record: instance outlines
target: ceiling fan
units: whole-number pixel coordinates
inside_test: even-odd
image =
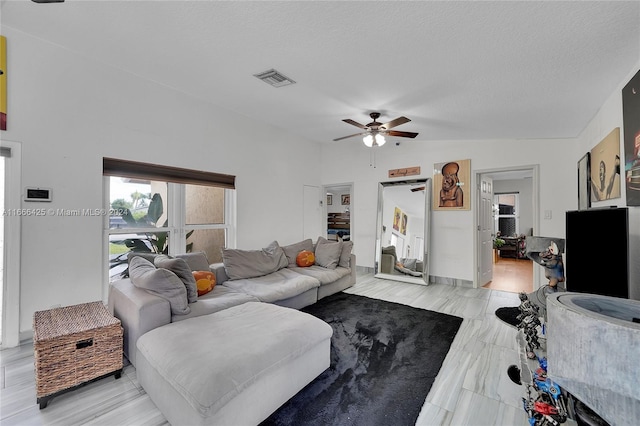
[[[376,120],[380,117],[380,113],[376,112],[372,112],[368,115],[374,120],[370,123],[364,125],[350,119],[341,120],[347,123],[355,126],[363,130],[362,132],[334,139],[334,142],[356,136],[363,136],[363,142],[367,147],[380,146],[386,144],[385,135],[401,137],[414,138],[418,135],[418,133],[394,130],[389,130],[395,127],[408,122],[412,120],[402,116],[386,123],[381,123]]]

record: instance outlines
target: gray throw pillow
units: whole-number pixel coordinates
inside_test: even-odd
[[[210,264],[207,257],[205,252],[199,251],[201,252],[196,252],[179,254],[174,257],[185,260],[188,265],[192,271],[210,271]]]
[[[177,275],[183,283],[186,289],[188,303],[195,303],[198,299],[196,281],[192,273],[192,270],[189,266],[186,261],[180,258],[174,258],[164,255],[159,255],[154,260],[154,264],[156,268],[163,268],[171,271]],[[208,267],[203,270],[209,270]]]
[[[129,252],[127,256],[128,263],[130,264],[132,258],[136,257],[137,256],[141,257],[147,260],[152,263],[154,263],[154,261],[155,257],[159,256],[158,254],[149,252]]]
[[[323,242],[319,239],[315,249],[315,263],[320,266],[329,269],[335,269],[338,265],[341,255],[343,242],[328,242],[325,238]]]
[[[223,262],[226,274],[231,279],[239,279],[250,278],[267,275],[278,270],[288,266],[288,260],[282,248],[278,245],[277,241],[274,241],[262,250],[250,250],[230,249],[224,248],[222,251]]]
[[[353,246],[353,242],[351,241],[343,241],[342,244],[342,249],[339,261],[338,266],[342,267],[349,268],[351,267],[350,262],[351,258],[351,254]]]
[[[417,259],[413,258],[401,258],[399,262],[403,264],[404,268],[414,271],[416,271],[416,265]]]
[[[393,255],[394,259],[394,263],[396,258],[397,260],[396,250],[395,246],[389,246],[387,247],[383,247],[382,250],[382,254],[388,254]]]
[[[288,262],[288,267],[297,267],[296,259],[298,254],[302,251],[306,250],[314,252],[313,243],[311,239],[307,239],[300,242],[285,246],[281,246],[287,258]]]
[[[139,256],[136,256],[131,259],[129,266],[129,273],[131,281],[135,286],[165,299],[169,301],[172,315],[181,315],[190,313],[190,308],[188,304],[186,287],[181,280],[175,273],[163,268],[158,269],[149,261]]]

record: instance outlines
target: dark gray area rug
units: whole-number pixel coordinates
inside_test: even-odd
[[[316,316],[331,325],[334,331],[332,338],[330,367],[261,424],[262,426],[279,425],[395,425],[414,425],[428,393],[448,352],[452,342],[462,322],[462,318],[408,306],[340,292],[325,298],[317,303],[301,310]]]

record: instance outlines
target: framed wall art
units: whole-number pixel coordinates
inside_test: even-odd
[[[399,232],[400,230],[401,221],[402,215],[402,211],[397,207],[394,208],[393,224],[393,228],[394,230]]]
[[[7,77],[6,54],[6,39],[4,36],[0,36],[0,130],[7,130]]]
[[[433,193],[433,210],[470,210],[471,206],[471,192],[470,181],[471,177],[470,160],[467,159],[434,164]]]
[[[350,205],[350,194],[343,194],[341,197],[341,204],[344,205]]]
[[[332,205],[332,198],[333,198],[332,194],[327,194],[327,202],[326,200],[327,205]]]
[[[591,195],[591,202],[600,201],[621,197],[620,154],[620,128],[615,128],[599,143],[591,150],[590,155]]]
[[[591,181],[590,162],[590,153],[588,152],[577,162],[578,182],[578,210],[584,210],[591,207],[591,196],[590,192],[591,186],[590,179]]]
[[[624,176],[626,191],[627,206],[640,206],[640,72],[639,70],[622,90],[623,115],[625,163],[624,170]]]

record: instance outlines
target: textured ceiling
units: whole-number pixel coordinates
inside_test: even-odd
[[[359,131],[341,120],[346,117],[368,124],[370,111],[381,111],[383,123],[404,114],[413,121],[396,128],[420,133],[416,140],[535,138],[576,137],[640,59],[640,2],[606,1],[433,2],[364,1],[230,2],[206,1],[73,1],[51,4],[4,0],[1,6],[1,23],[113,67],[118,68],[309,139],[324,142]],[[273,67],[298,83],[275,89],[252,76]],[[355,143],[356,137],[335,144]]]

